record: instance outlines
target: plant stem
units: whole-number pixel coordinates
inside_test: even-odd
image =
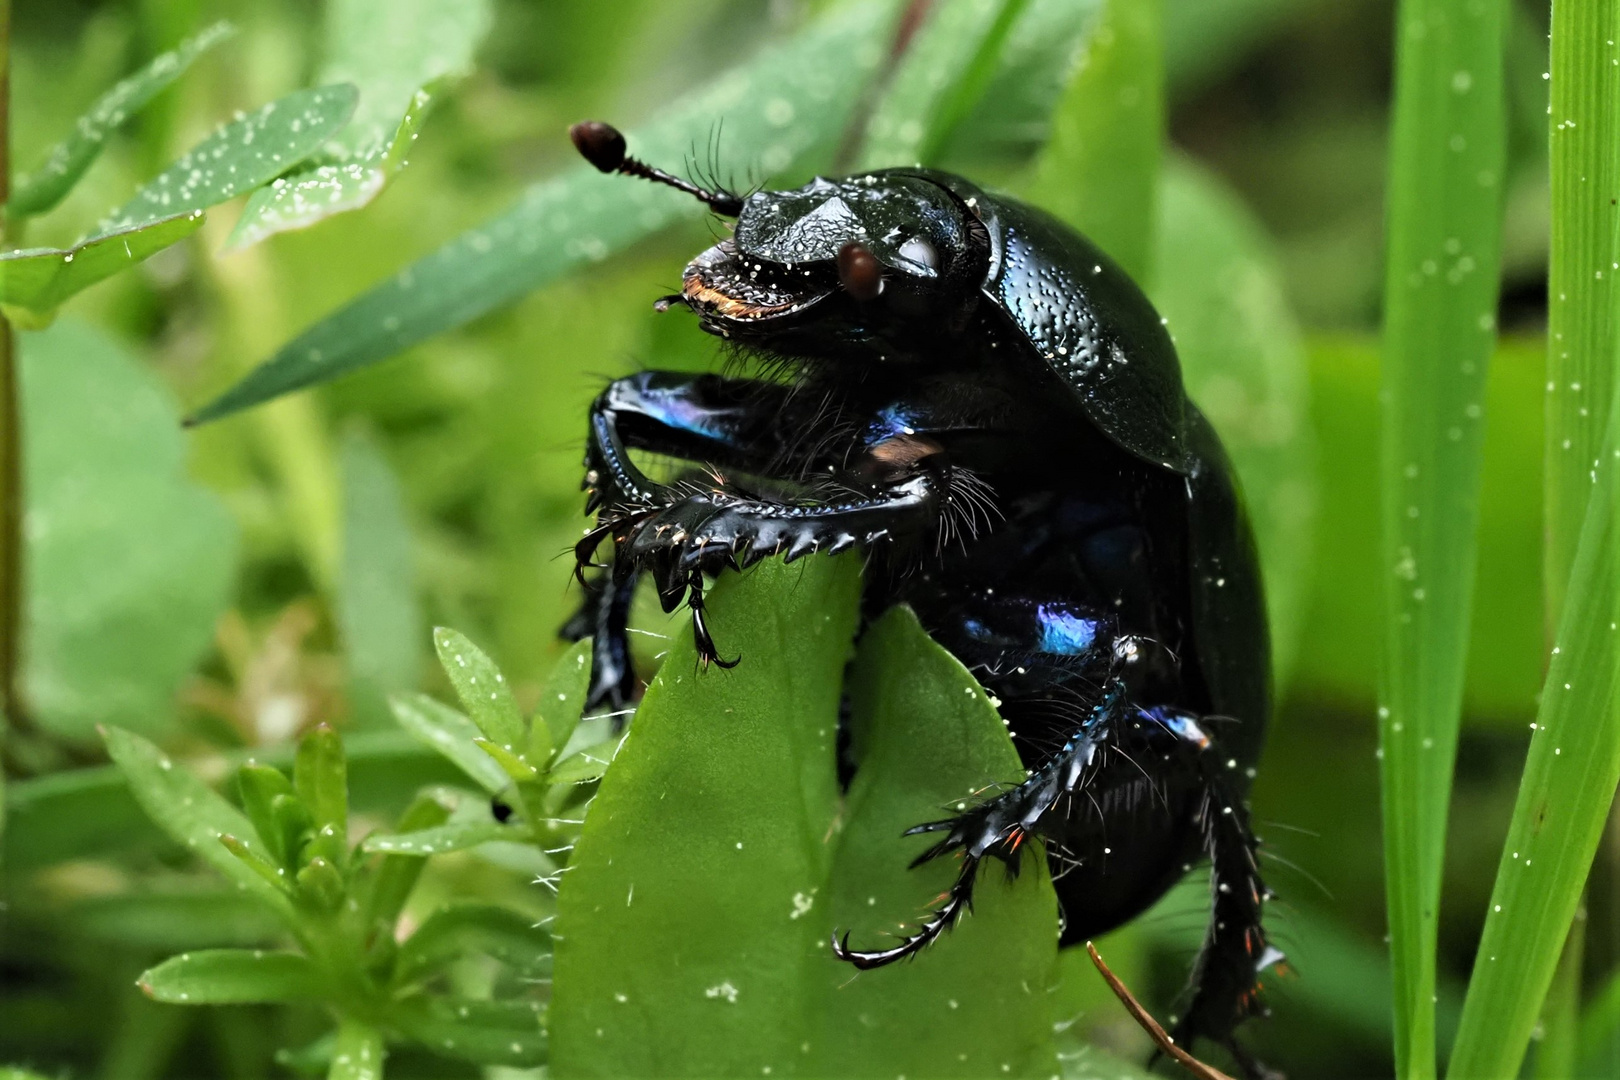
[[[0,314],[0,716],[16,724],[22,717],[17,671],[22,607],[22,472],[15,330]],[[0,0],[0,208],[9,200],[11,173],[9,146],[9,88],[10,0]],[[0,217],[0,230],[10,230]],[[0,239],[8,239],[4,232],[0,232]]]

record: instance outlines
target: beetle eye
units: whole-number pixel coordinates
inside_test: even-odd
[[[882,268],[875,256],[864,246],[857,242],[851,241],[840,248],[836,260],[839,279],[847,293],[858,301],[866,302],[876,299],[883,287]]]
[[[898,256],[933,271],[938,271],[938,258],[936,250],[932,244],[920,237],[915,237],[906,241],[898,250]]]

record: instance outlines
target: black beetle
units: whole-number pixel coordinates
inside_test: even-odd
[[[751,379],[647,371],[613,382],[592,407],[584,486],[599,522],[576,547],[581,578],[601,540],[614,540],[612,571],[588,581],[586,604],[565,632],[596,638],[592,701],[623,704],[636,688],[625,637],[630,593],[640,575],[651,576],[667,611],[688,602],[701,658],[724,665],[703,620],[704,577],[781,553],[788,559],[860,546],[870,556],[863,597],[869,617],[900,602],[996,696],[1028,771],[1026,781],[953,817],[912,830],[944,834],[918,861],[960,851],[961,872],[940,905],[909,938],[872,952],[833,942],[837,956],[865,969],[917,953],[969,908],[979,862],[993,856],[1014,869],[1027,835],[1043,840],[1063,910],[1063,944],[1082,942],[1140,914],[1204,857],[1212,864],[1212,915],[1173,1036],[1184,1045],[1201,1036],[1228,1046],[1251,1077],[1265,1070],[1232,1039],[1235,1027],[1255,1010],[1258,975],[1280,959],[1261,926],[1266,893],[1245,801],[1270,709],[1269,646],[1255,546],[1227,459],[1210,425],[1185,396],[1174,346],[1150,303],[1124,272],[1084,238],[1042,212],[937,170],[894,169],[744,197],[700,187],[628,157],[618,131],[593,121],[570,129],[575,145],[595,166],[676,186],[736,220],[734,232],[685,267],[682,292],[658,302],[694,310],[703,328],[773,368],[777,378]],[[628,458],[633,447],[707,466],[670,485],[651,482]]]

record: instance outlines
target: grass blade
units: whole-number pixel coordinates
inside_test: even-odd
[[[235,27],[221,21],[152,60],[144,69],[123,80],[97,100],[90,110],[76,121],[73,133],[52,148],[43,166],[18,180],[4,211],[13,220],[48,212],[61,202],[98,157],[109,135],[147,105],[157,94],[182,75],[200,55],[235,33]]]
[[[1162,0],[1107,0],[1098,25],[1087,36],[1082,57],[1054,113],[1049,140],[1038,159],[1034,179],[1023,195],[1081,230],[1141,283],[1148,279],[1153,254],[1159,178],[1165,122]]]
[[[1446,822],[1461,703],[1475,555],[1486,367],[1493,344],[1499,267],[1505,126],[1502,75],[1506,4],[1499,0],[1466,5],[1444,0],[1402,0],[1397,17],[1396,85],[1388,194],[1381,467],[1385,628],[1380,717],[1386,886],[1395,993],[1397,1074],[1404,1080],[1435,1076],[1435,950]]]
[[[296,390],[326,382],[389,357],[426,338],[462,324],[558,278],[575,267],[600,260],[675,221],[701,215],[703,207],[681,194],[627,178],[606,178],[586,165],[531,187],[514,208],[406,268],[303,333],[193,418],[194,423],[210,421]],[[651,161],[678,163],[693,145],[705,145],[722,117],[731,160],[756,163],[768,176],[837,138],[867,77],[882,55],[883,32],[894,11],[892,4],[845,3],[788,42],[765,50],[745,66],[722,77],[629,139],[633,152]]]
[[[1620,739],[1614,734],[1615,592],[1613,449],[1617,446],[1612,403],[1620,351],[1620,290],[1620,226],[1613,203],[1620,185],[1620,56],[1620,2],[1554,5],[1549,126],[1552,208],[1549,290],[1544,573],[1548,619],[1559,629],[1505,852],[1501,860],[1454,1056],[1457,1066],[1495,1077],[1514,1074],[1557,969],[1561,945],[1566,951],[1558,992],[1547,999],[1549,1040],[1538,1052],[1537,1075],[1555,1076],[1575,1053],[1570,1034],[1578,1004],[1581,935],[1569,932],[1620,772]]]
[[[1614,520],[1615,420],[1611,412],[1609,434],[1578,546],[1566,605],[1553,652],[1516,805],[1499,867],[1452,1058],[1452,1075],[1466,1078],[1515,1077],[1571,924],[1620,776],[1620,729],[1611,712],[1615,682],[1617,552]]]
[[[1553,10],[1549,128],[1551,183],[1551,243],[1548,273],[1548,356],[1545,445],[1545,516],[1544,583],[1550,627],[1557,625],[1592,482],[1591,472],[1600,449],[1613,392],[1620,328],[1620,256],[1613,199],[1620,184],[1620,74],[1614,42],[1620,29],[1620,0],[1591,0],[1583,4],[1558,3]]]

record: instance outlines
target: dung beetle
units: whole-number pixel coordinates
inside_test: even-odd
[[[912,829],[941,837],[918,862],[958,853],[961,871],[937,908],[904,940],[868,951],[834,939],[835,955],[863,969],[915,955],[969,910],[980,862],[994,857],[1015,871],[1026,837],[1042,840],[1062,908],[1064,946],[1084,941],[1138,916],[1202,859],[1211,863],[1210,919],[1172,1035],[1183,1045],[1204,1037],[1227,1046],[1250,1077],[1267,1074],[1232,1034],[1256,1010],[1259,974],[1282,959],[1261,925],[1266,899],[1246,802],[1270,708],[1269,644],[1255,545],[1230,465],[1211,426],[1185,395],[1175,349],[1161,318],[1127,274],[1082,236],[1043,212],[941,171],[903,167],[744,196],[705,188],[628,157],[622,134],[592,121],[570,129],[577,148],[595,167],[675,186],[736,221],[732,232],[686,265],[681,291],[656,306],[686,308],[741,356],[763,362],[765,378],[644,371],[612,382],[590,411],[584,487],[597,523],[575,547],[586,603],[564,633],[595,638],[592,703],[624,704],[635,696],[625,628],[637,578],[650,577],[667,612],[688,603],[700,660],[727,666],[704,620],[705,577],[765,559],[860,548],[867,556],[862,609],[869,619],[900,603],[998,699],[1028,778],[948,819]],[[632,448],[702,465],[671,483],[652,482],[628,457]],[[597,546],[612,539],[612,568],[586,580]]]

